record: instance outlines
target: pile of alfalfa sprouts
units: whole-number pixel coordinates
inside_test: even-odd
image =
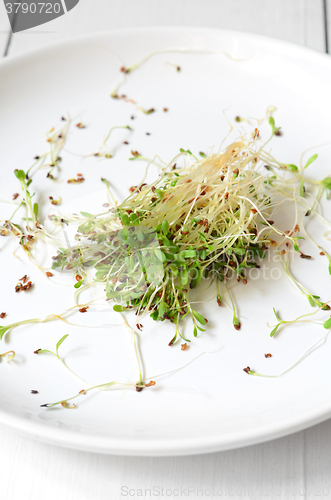
[[[63,319],[77,310],[84,312],[94,303],[80,304],[77,299],[82,290],[96,286],[105,290],[104,300],[114,302],[113,309],[122,316],[124,324],[132,336],[139,372],[138,381],[129,382],[113,381],[93,387],[80,379],[87,387],[71,398],[43,406],[61,405],[70,409],[69,401],[93,389],[108,389],[114,386],[134,387],[138,391],[156,384],[153,379],[148,384],[143,374],[136,338],[142,320],[148,314],[154,321],[169,321],[174,324],[174,334],[169,341],[170,347],[182,339],[181,347],[184,351],[193,338],[184,338],[181,331],[181,323],[187,316],[192,320],[193,337],[197,337],[199,331],[205,332],[208,321],[196,308],[190,298],[191,290],[199,286],[203,278],[216,286],[215,305],[222,306],[224,292],[229,295],[233,311],[233,327],[238,330],[242,327],[228,283],[236,280],[244,285],[248,284],[247,270],[260,267],[258,263],[272,250],[279,256],[285,273],[296,287],[317,310],[290,321],[281,320],[274,310],[277,322],[270,335],[274,336],[283,325],[307,320],[319,310],[330,310],[328,302],[315,295],[291,274],[289,255],[294,249],[304,259],[310,259],[300,251],[300,233],[310,240],[328,260],[331,275],[331,258],[325,249],[319,246],[305,228],[305,218],[315,216],[330,224],[318,211],[318,202],[323,193],[331,190],[331,177],[317,181],[306,176],[306,169],[318,158],[316,153],[303,165],[279,163],[268,151],[267,144],[279,130],[275,126],[274,118],[270,115],[271,138],[261,146],[257,127],[250,137],[242,136],[219,152],[197,157],[190,151],[181,149],[178,155],[169,162],[153,184],[141,183],[130,188],[130,195],[119,205],[115,200],[112,208],[96,215],[84,212],[79,215],[50,216],[55,226],[78,224],[75,247],[61,248],[53,258],[52,269],[70,270],[76,278],[75,291],[76,304],[62,313],[50,315],[43,319],[35,318],[0,327],[0,338],[17,326]],[[23,198],[19,206],[25,208],[25,228],[13,223],[12,219],[5,221],[0,229],[2,235],[15,237],[28,257],[44,272],[34,255],[38,240],[52,242],[58,247],[58,241],[52,232],[48,232],[38,218],[38,206],[30,192],[32,168],[28,171],[16,170],[15,174],[21,186]],[[35,170],[49,166],[50,177],[58,163],[68,127],[67,123],[64,128],[50,138],[50,152],[36,159]],[[284,201],[290,202],[295,216],[293,228],[288,230],[275,224],[272,217]],[[48,353],[57,357],[70,372],[58,351],[68,334],[57,342],[55,351],[39,349],[36,354]],[[136,328],[131,328],[125,319],[125,311],[134,310],[137,316]],[[331,327],[331,318],[322,323],[327,330]],[[163,271],[153,280],[151,270]],[[1,355],[13,359],[15,353],[10,351]],[[259,375],[248,367],[245,371],[250,374]],[[104,181],[110,191],[109,183]]]

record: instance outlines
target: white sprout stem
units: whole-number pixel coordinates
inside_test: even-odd
[[[137,334],[134,329],[130,326],[126,320],[125,316],[121,313],[119,313],[123,319],[123,323],[125,327],[128,331],[130,333],[134,349],[134,351],[138,367],[139,377],[139,381],[142,385],[144,379],[143,375],[142,362],[141,364],[140,354],[138,350],[138,347],[136,339]]]
[[[309,348],[296,362],[283,372],[277,375],[267,375],[258,373],[253,371],[249,371],[249,374],[261,377],[268,378],[277,378],[281,377],[285,375],[295,368],[297,366],[312,352],[324,341],[326,340],[330,332],[329,330],[328,332]]]

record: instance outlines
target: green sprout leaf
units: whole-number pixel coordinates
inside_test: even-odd
[[[165,192],[164,191],[159,189],[155,189],[155,193],[159,196],[160,199],[164,199],[163,198],[165,194]]]
[[[184,250],[180,252],[180,256],[184,258],[184,259],[189,258],[195,258],[197,256],[197,252],[194,250]]]
[[[201,260],[205,260],[207,256],[207,252],[206,249],[203,249],[199,251],[199,255]]]
[[[207,242],[207,240],[204,234],[199,231],[200,232],[198,232],[200,236],[202,241],[205,242]]]
[[[246,249],[244,248],[233,248],[234,252],[238,255],[245,255],[246,251]]]
[[[38,204],[36,202],[33,206],[33,211],[36,218],[38,218],[39,208]]]
[[[167,261],[167,258],[164,252],[163,252],[158,248],[157,247],[154,251],[155,256],[162,262],[163,262],[163,263]]]
[[[280,325],[279,323],[270,333],[270,337],[273,337],[277,332]]]
[[[200,324],[203,325],[203,326],[207,324],[207,322],[205,318],[199,313],[197,311],[193,311],[192,309],[192,313],[196,320],[199,321]]]
[[[70,334],[67,334],[65,335],[60,339],[56,345],[56,352],[58,356],[58,352],[59,348],[61,345],[66,339],[69,335]]]
[[[303,170],[305,169],[318,158],[318,154],[313,154],[315,155],[311,156],[303,168]]]
[[[168,305],[164,302],[162,302],[159,306],[157,312],[157,317],[161,318],[163,317],[165,313],[168,308]]]
[[[122,312],[126,310],[126,307],[124,306],[119,305],[115,305],[114,307],[113,305],[113,310],[116,312]]]
[[[286,165],[288,169],[289,170],[293,172],[294,171],[298,171],[298,167],[296,165],[292,164],[286,164]]]
[[[77,289],[80,288],[81,284],[82,286],[83,280],[82,278],[81,280],[76,283],[75,283],[74,287]],[[52,267],[53,269],[53,266]]]
[[[0,326],[0,340],[2,340],[7,331],[10,330],[11,327],[10,326],[8,327]]]
[[[169,226],[167,221],[165,219],[162,223],[162,231],[165,236],[168,234],[169,230]]]
[[[15,175],[21,182],[25,182],[26,176],[25,172],[22,170],[15,170]]]
[[[186,285],[188,281],[188,271],[185,267],[185,269],[183,269],[181,275],[181,279],[182,285]]]
[[[331,328],[331,318],[329,318],[324,324],[324,328],[327,329]]]
[[[281,320],[278,316],[276,311],[274,307],[273,310],[275,316],[278,322],[279,321],[280,323]]]
[[[130,226],[130,220],[127,214],[123,214],[121,218],[121,220],[124,226]]]
[[[159,320],[158,319],[158,311],[153,311],[150,315],[151,318],[155,321]]]
[[[331,189],[331,177],[327,177],[321,181],[321,184],[328,189]]]
[[[307,298],[311,306],[314,307],[315,305],[315,303],[311,295],[308,295]]]
[[[56,356],[56,354],[49,350],[45,349],[40,349],[37,351],[38,355],[41,354],[48,353],[53,355]]]

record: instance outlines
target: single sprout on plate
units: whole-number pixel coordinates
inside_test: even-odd
[[[320,303],[319,308],[320,309],[311,313],[305,314],[298,317],[293,320],[281,320],[278,315],[274,307],[273,311],[276,318],[278,322],[273,328],[271,332],[270,333],[270,337],[274,337],[278,332],[280,328],[284,325],[287,325],[296,324],[300,322],[307,322],[307,321],[311,322],[310,318],[316,314],[320,310],[330,310],[330,306],[326,303],[324,304]],[[328,319],[324,324],[324,327],[327,328],[331,327],[331,321],[330,323]]]
[[[65,145],[71,122],[70,117],[66,118],[62,117],[62,120],[66,122],[65,125],[56,130],[53,126],[46,135],[46,141],[49,145],[49,151],[40,156],[38,155],[34,157],[35,161],[31,167],[27,170],[26,175],[27,180],[31,177],[31,172],[35,173],[41,169],[48,169],[47,178],[56,181],[58,180],[54,176],[54,169],[60,170],[59,164],[62,162],[61,153]]]
[[[123,126],[115,126],[110,129],[103,142],[101,146],[98,150],[94,155],[96,157],[102,157],[108,159],[113,158],[114,154],[109,148],[108,144],[109,140],[112,135],[113,131],[119,129],[124,129],[131,131],[132,129],[127,125]]]

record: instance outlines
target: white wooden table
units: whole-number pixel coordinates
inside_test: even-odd
[[[100,500],[125,498],[130,488],[127,498],[154,498],[147,493],[139,496],[139,489],[154,489],[154,497],[169,498],[185,497],[200,498],[209,496],[222,497],[253,499],[264,498],[331,498],[331,420],[312,428],[279,440],[234,451],[192,457],[156,459],[102,456],[62,449],[33,441],[0,427],[0,497],[9,500],[47,499],[76,500],[92,499]],[[78,6],[68,14],[43,26],[11,36],[4,5],[0,3],[0,55],[10,56],[63,39],[81,34],[124,27],[174,25],[215,27],[254,32],[301,44],[322,52],[328,52],[327,39],[331,53],[331,0],[80,0]]]

